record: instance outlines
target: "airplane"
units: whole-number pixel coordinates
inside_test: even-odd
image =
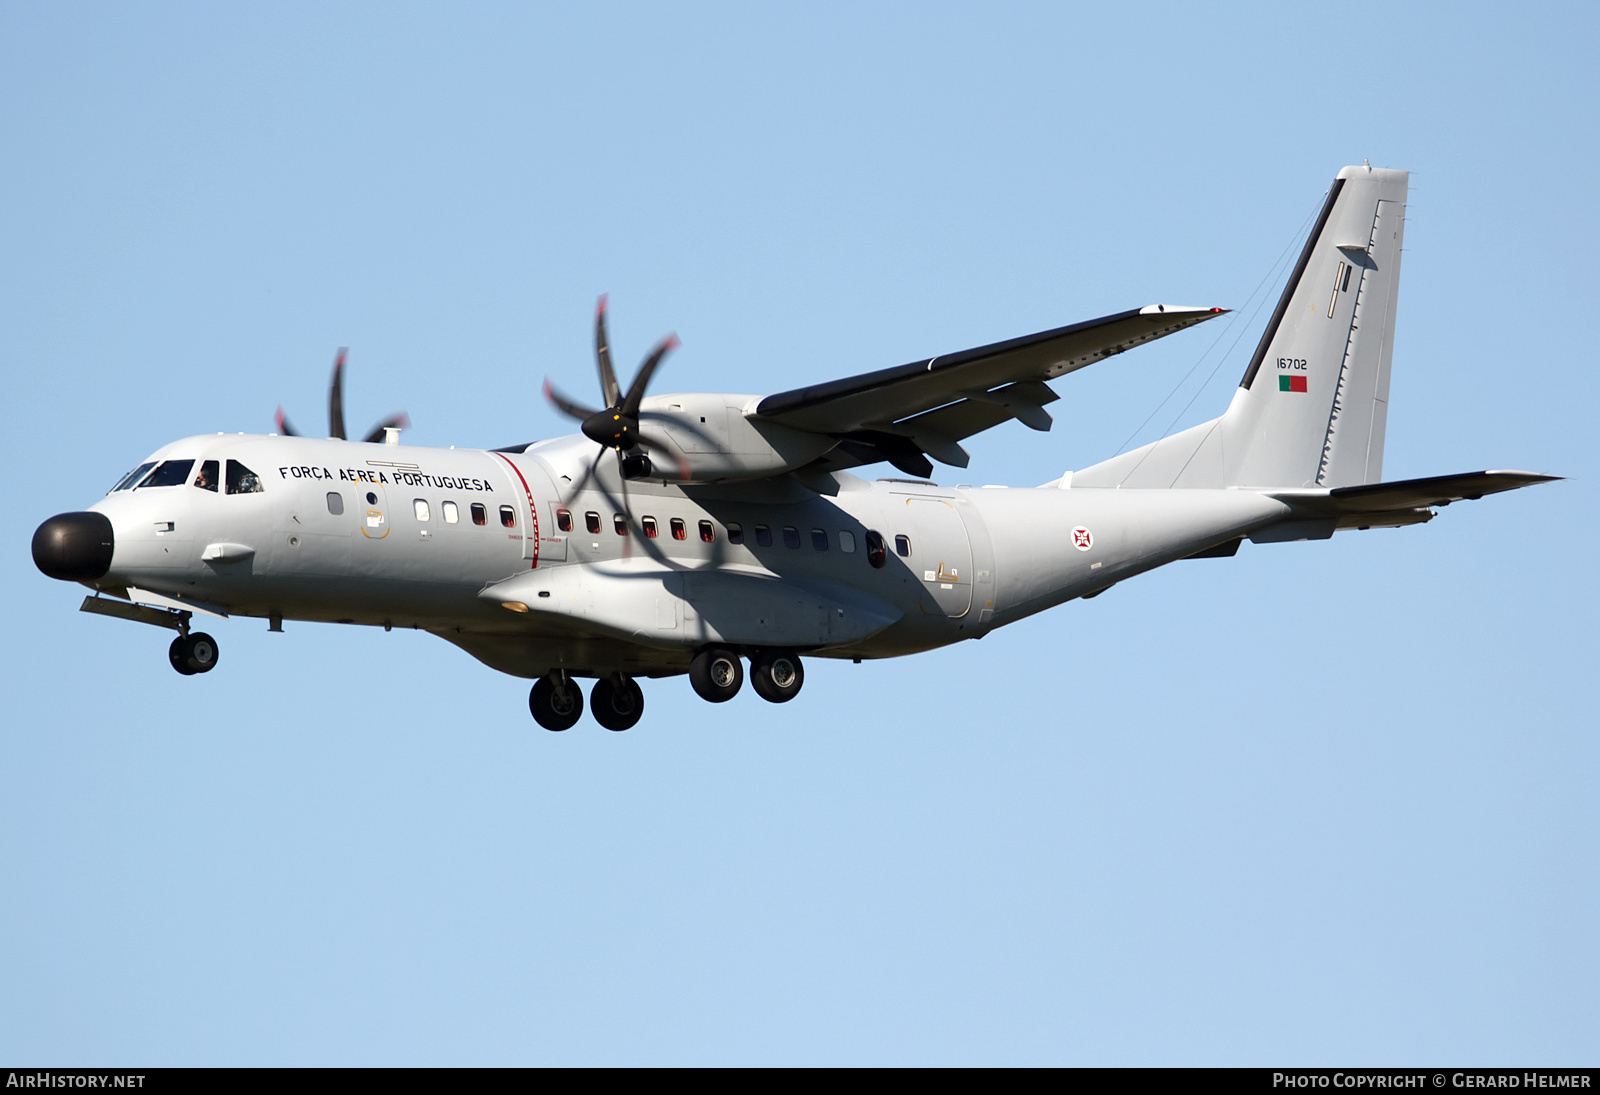
[[[219,663],[216,639],[192,627],[193,618],[264,617],[275,632],[288,620],[422,629],[455,644],[493,669],[533,681],[528,706],[537,724],[557,732],[574,726],[586,707],[578,681],[592,679],[587,705],[597,724],[617,732],[636,725],[645,707],[639,679],[685,675],[702,699],[724,703],[740,691],[746,671],[763,700],[788,703],[802,690],[805,657],[865,660],[907,655],[967,640],[1177,560],[1233,556],[1241,545],[1324,539],[1341,530],[1422,524],[1444,505],[1559,478],[1513,470],[1381,481],[1408,173],[1363,165],[1338,172],[1227,410],[1219,417],[1034,488],[936,486],[931,459],[965,468],[967,438],[1008,421],[1048,431],[1053,379],[1223,315],[1223,308],[1151,305],[968,350],[770,395],[646,393],[674,338],[658,344],[624,391],[612,365],[603,297],[595,317],[596,354],[603,407],[586,407],[546,385],[547,398],[581,427],[574,436],[484,451],[399,444],[403,415],[384,422],[362,442],[344,437],[341,354],[334,367],[327,440],[296,435],[279,410],[277,434],[192,436],[157,449],[88,509],[50,517],[34,533],[33,558],[44,575],[90,588],[80,610],[175,629],[168,660],[180,674],[208,673]],[[881,462],[902,474],[869,482],[851,470]]]

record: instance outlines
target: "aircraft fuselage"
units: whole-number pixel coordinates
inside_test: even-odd
[[[90,509],[112,521],[115,546],[107,573],[86,583],[108,592],[136,588],[244,616],[417,628],[448,638],[497,669],[531,678],[559,668],[577,676],[683,673],[697,650],[713,641],[747,649],[767,645],[831,657],[868,658],[903,655],[981,636],[996,627],[1280,520],[1288,507],[1253,492],[1191,491],[1165,495],[1111,490],[952,488],[906,480],[865,481],[845,473],[685,487],[652,480],[620,481],[608,458],[578,494],[566,497],[598,452],[585,438],[563,438],[511,453],[249,435],[186,438],[151,455],[149,462],[193,460],[178,483],[114,491]]]

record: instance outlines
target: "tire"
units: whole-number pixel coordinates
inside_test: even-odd
[[[169,661],[173,669],[183,675],[192,675],[197,671],[187,665],[186,639],[184,636],[178,636],[172,642],[169,648]]]
[[[219,655],[219,649],[216,640],[207,633],[195,632],[186,637],[185,662],[193,673],[206,673],[215,668]]]
[[[753,659],[750,673],[752,686],[763,699],[773,703],[784,703],[794,698],[802,688],[804,681],[803,665],[798,655],[785,651],[768,651]]]
[[[584,708],[582,691],[569,679],[559,688],[547,677],[537,681],[530,691],[529,705],[532,716],[541,727],[551,731],[564,731],[571,728],[581,718]]]
[[[691,662],[689,675],[693,688],[700,697],[711,703],[721,703],[731,699],[737,694],[742,686],[744,676],[742,664],[737,654],[726,648],[710,647],[699,652]]]
[[[612,731],[625,731],[636,725],[642,715],[644,707],[644,697],[641,687],[629,677],[618,681],[610,676],[598,680],[591,690],[590,701],[591,713],[601,726]]]

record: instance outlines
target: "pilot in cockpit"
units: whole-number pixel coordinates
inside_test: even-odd
[[[218,461],[202,461],[200,470],[192,483],[195,487],[214,492],[218,490]]]

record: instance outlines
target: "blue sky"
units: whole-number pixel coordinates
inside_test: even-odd
[[[1591,5],[1146,5],[1118,11],[1035,5],[155,5],[0,7],[0,357],[12,410],[0,441],[17,503],[4,509],[7,727],[0,737],[0,1059],[45,1064],[1024,1064],[1574,1064],[1600,1050],[1600,808],[1596,808],[1594,411],[1596,16]],[[680,679],[650,683],[646,721],[625,735],[534,728],[520,683],[425,635],[239,620],[217,627],[222,663],[203,679],[171,673],[161,632],[75,612],[80,595],[34,570],[26,544],[45,516],[86,506],[148,451],[189,433],[269,430],[275,406],[314,429],[335,348],[351,347],[345,404],[352,428],[404,407],[416,444],[500,445],[568,432],[538,394],[544,378],[589,395],[593,299],[611,293],[613,345],[625,368],[668,330],[683,337],[657,389],[772,392],[1160,301],[1239,308],[1216,349],[1208,326],[1058,381],[1052,433],[1003,428],[973,439],[973,466],[941,481],[1033,485],[1222,411],[1265,317],[1254,294],[1345,163],[1412,169],[1385,473],[1389,479],[1508,466],[1571,478],[1444,511],[1434,523],[1179,564],[953,649],[870,666],[811,662],[799,701],[705,706]]]

